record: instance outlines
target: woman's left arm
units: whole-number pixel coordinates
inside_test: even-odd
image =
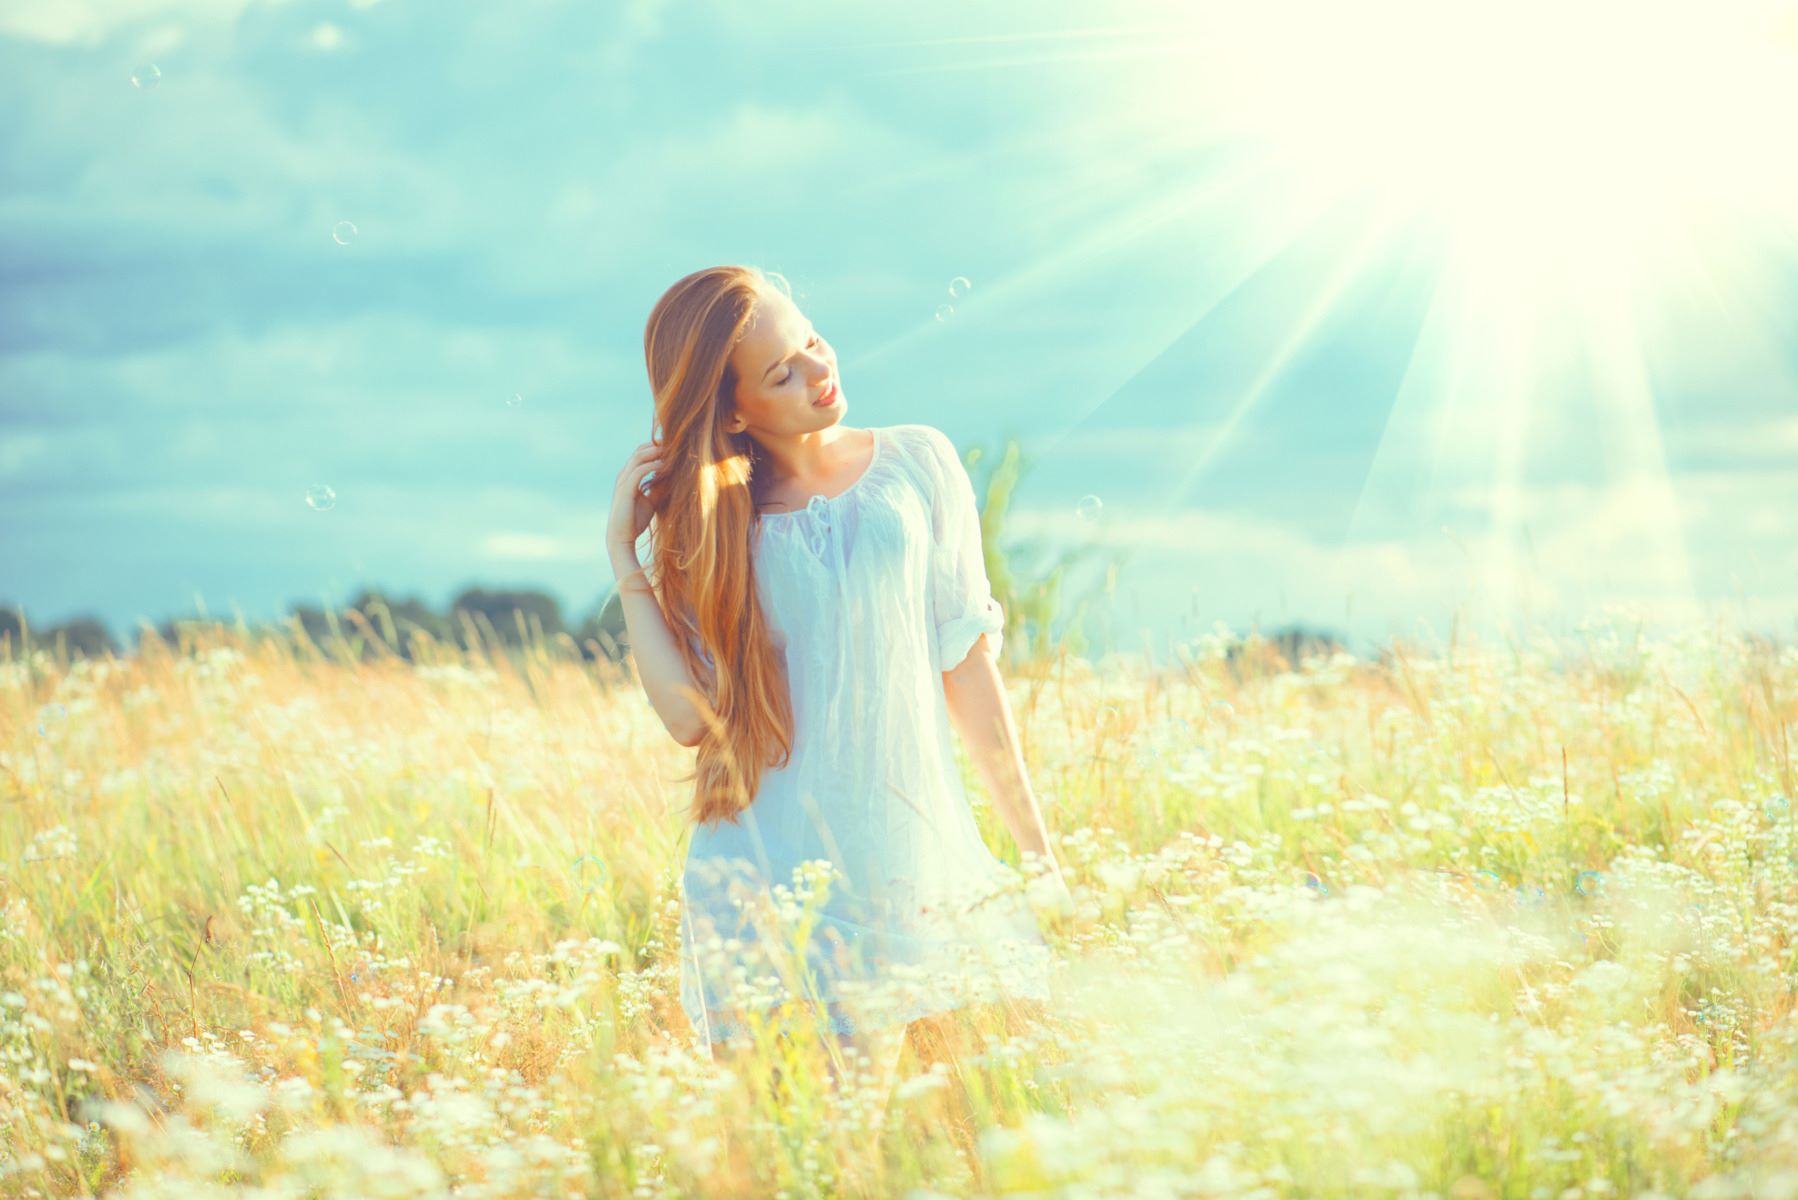
[[[949,714],[1000,815],[1021,850],[1033,852],[1048,860],[1058,876],[1060,869],[1048,847],[1046,825],[1027,776],[1012,710],[987,637],[983,632],[960,664],[942,673]]]

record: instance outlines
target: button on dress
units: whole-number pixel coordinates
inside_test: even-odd
[[[693,825],[683,869],[680,1002],[707,1045],[744,1035],[744,1014],[783,1002],[811,1002],[836,1033],[864,1032],[1003,997],[1048,1000],[1049,949],[1018,887],[1019,873],[997,860],[980,837],[955,760],[942,672],[959,666],[982,633],[999,650],[1004,613],[990,592],[972,484],[948,436],[926,424],[875,427],[873,457],[860,478],[835,497],[815,495],[798,511],[760,514],[752,544],[755,589],[785,669],[794,715],[793,755],[784,767],[764,767],[755,798],[736,820]]]

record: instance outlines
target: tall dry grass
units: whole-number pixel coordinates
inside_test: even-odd
[[[1571,648],[1545,642],[1256,666],[1209,635],[1162,674],[1068,661],[1008,677],[1033,777],[1081,911],[1055,929],[1056,1002],[1041,1019],[963,1029],[955,1056],[909,1046],[881,1129],[871,1074],[833,1085],[816,1044],[770,1038],[727,1068],[700,1051],[676,1000],[683,750],[668,738],[633,682],[551,643],[511,660],[439,646],[414,665],[291,640],[215,632],[124,661],[65,661],[28,649],[0,666],[0,1193],[5,1195],[564,1196],[939,1194],[1513,1197],[1798,1195],[1793,727],[1798,720],[1798,652],[1702,631],[1651,642],[1612,622]],[[980,827],[1002,860],[1018,861],[994,813],[979,808]]]

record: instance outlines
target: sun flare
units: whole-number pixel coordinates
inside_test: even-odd
[[[1798,157],[1785,150],[1798,108],[1798,26],[1792,5],[1664,0],[1646,5],[1607,0],[1511,0],[1503,5],[1381,0],[1350,6],[1277,1],[1209,10],[1202,16],[1205,118],[1229,136],[1258,144],[1318,189],[1372,193],[1396,215],[1420,218],[1444,229],[1454,258],[1500,283],[1588,295],[1595,286],[1636,291],[1701,262],[1713,239],[1798,213]]]

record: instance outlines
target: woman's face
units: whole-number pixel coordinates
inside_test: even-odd
[[[749,327],[732,352],[731,361],[738,380],[735,396],[736,409],[726,426],[733,433],[747,429],[785,436],[815,431],[840,421],[844,409],[833,350],[784,294],[766,291]],[[838,390],[823,407],[813,403],[834,386]]]

